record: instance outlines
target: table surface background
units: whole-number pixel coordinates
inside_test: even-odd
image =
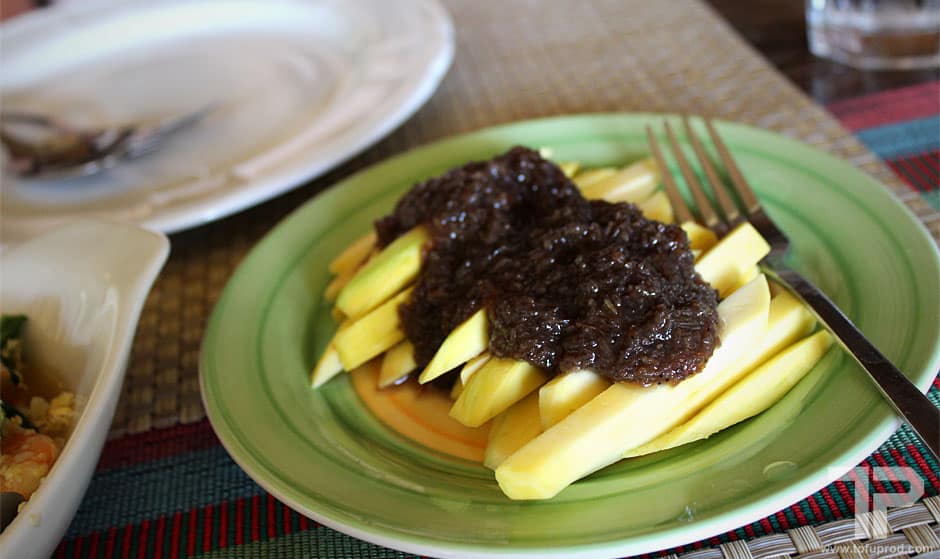
[[[199,346],[207,317],[231,273],[249,249],[287,213],[339,179],[391,155],[448,136],[496,124],[543,116],[602,111],[686,112],[744,122],[801,140],[859,166],[894,191],[936,238],[940,238],[940,217],[927,198],[907,185],[840,122],[775,69],[711,7],[695,0],[602,0],[573,4],[564,0],[504,0],[500,2],[444,0],[456,26],[457,53],[452,68],[430,101],[390,136],[332,172],[274,200],[211,224],[172,236],[172,253],[144,307],[108,446],[86,499],[58,554],[84,556],[100,554],[109,540],[112,552],[119,536],[136,547],[153,522],[180,522],[180,504],[163,504],[168,487],[151,487],[133,479],[112,487],[108,477],[129,463],[160,459],[182,447],[218,445],[205,423],[198,385]],[[756,4],[779,10],[781,27],[761,8],[741,9],[742,2],[711,0],[718,10],[729,15],[750,41],[767,50],[774,61],[823,102],[876,88],[873,80],[838,65],[807,59],[799,23],[793,19],[791,2],[765,0]],[[389,552],[318,527],[320,541],[311,553],[317,556],[393,556]],[[234,543],[210,504],[208,520],[204,511],[186,521],[210,523],[204,541],[175,551],[180,555],[223,550]],[[228,504],[228,494],[247,483],[226,457],[216,457],[225,464],[205,466],[206,484]],[[936,71],[894,76],[885,86],[936,80]],[[121,505],[109,503],[106,486],[140,493]],[[276,528],[277,535],[310,526],[306,520],[283,512],[287,527]],[[265,538],[256,515],[247,543]],[[267,500],[269,511],[275,506],[272,498],[254,491],[246,498]],[[929,104],[936,87],[920,94]],[[141,555],[158,556],[150,544]],[[205,495],[194,495],[190,508]],[[130,456],[144,449],[152,455]],[[251,556],[247,547],[235,554]]]

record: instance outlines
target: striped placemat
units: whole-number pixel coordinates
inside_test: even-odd
[[[564,0],[485,2],[447,0],[457,31],[457,53],[453,67],[430,102],[392,135],[332,173],[275,200],[213,224],[172,236],[172,254],[144,307],[110,441],[80,509],[56,555],[63,557],[263,557],[408,557],[349,537],[300,516],[265,493],[231,461],[205,421],[196,378],[199,346],[206,318],[233,270],[252,245],[292,209],[338,179],[398,152],[445,136],[509,121],[560,114],[606,111],[689,112],[745,122],[798,138],[856,164],[895,191],[938,239],[940,235],[935,179],[922,181],[904,173],[913,152],[891,126],[923,127],[920,118],[937,123],[937,111],[869,111],[872,106],[892,107],[890,93],[883,98],[842,103],[832,109],[857,136],[785,80],[704,5],[696,1],[603,0],[579,4],[575,19]],[[838,483],[768,518],[710,540],[669,551],[678,555],[716,546],[744,554],[749,545],[739,543],[809,525],[819,525],[852,517],[854,504],[849,487]],[[940,492],[939,467],[926,458],[908,432],[901,430],[864,464],[871,468],[892,465],[910,466],[922,476],[929,496]],[[914,165],[936,169],[936,144]],[[916,97],[927,108],[934,83],[923,91],[897,94]],[[900,180],[876,153],[903,172]],[[912,526],[906,521],[888,525],[903,531]],[[938,402],[936,385],[930,395]],[[819,542],[831,542],[818,532]]]

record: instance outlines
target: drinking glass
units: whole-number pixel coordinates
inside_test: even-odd
[[[809,47],[813,54],[858,68],[869,70],[926,68],[940,65],[940,0],[806,0],[806,16]]]

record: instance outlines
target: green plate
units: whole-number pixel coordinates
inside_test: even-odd
[[[660,115],[610,114],[544,119],[491,128],[418,148],[350,177],[296,210],[258,244],[231,279],[211,316],[201,353],[201,389],[212,425],[228,452],[251,477],[283,502],[326,525],[368,541],[414,553],[466,557],[628,555],[667,548],[733,529],[784,508],[826,485],[866,457],[895,430],[899,422],[852,360],[834,350],[782,400],[763,414],[698,443],[613,465],[573,485],[548,502],[512,502],[501,494],[490,472],[481,466],[442,455],[389,431],[362,405],[347,376],[335,379],[317,392],[308,388],[308,372],[334,330],[328,306],[319,298],[328,281],[327,263],[349,242],[364,233],[415,182],[471,160],[486,159],[516,144],[553,148],[555,160],[578,160],[589,166],[623,164],[647,154],[643,125],[660,122]],[[927,390],[940,364],[940,260],[933,242],[911,214],[878,183],[846,163],[789,139],[741,125],[723,123],[718,127],[770,213],[793,239],[792,263],[817,283],[922,390]]]

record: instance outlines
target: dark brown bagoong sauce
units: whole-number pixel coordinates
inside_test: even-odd
[[[696,274],[686,235],[682,228],[645,219],[635,205],[586,200],[561,170],[533,150],[517,147],[490,161],[471,163],[414,186],[398,203],[393,213],[375,222],[381,247],[421,223],[427,227],[431,237],[412,299],[400,306],[399,313],[406,336],[414,344],[416,362],[421,368],[429,362],[449,332],[482,307],[486,308],[490,326],[490,353],[523,360],[554,373],[587,368],[607,377],[646,385],[679,381],[699,371],[718,344],[717,293]]]

